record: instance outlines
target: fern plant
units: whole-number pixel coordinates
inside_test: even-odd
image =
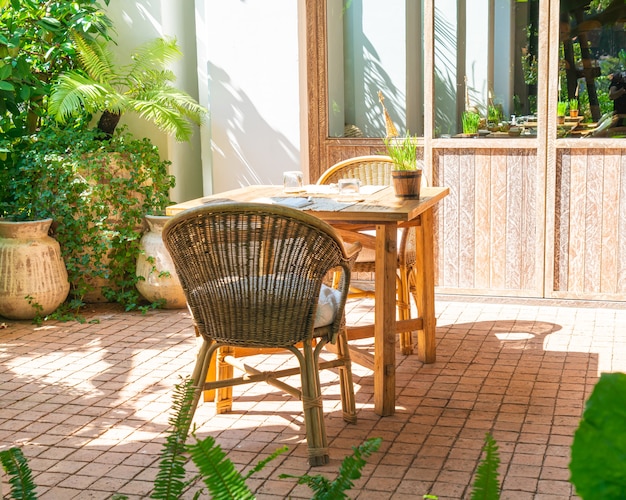
[[[348,498],[344,491],[351,489],[354,485],[353,480],[358,480],[361,476],[361,470],[366,463],[366,459],[379,448],[383,438],[370,438],[358,447],[353,447],[353,454],[344,458],[336,479],[332,481],[321,475],[316,475],[312,476],[308,475],[296,476],[285,474],[278,475],[281,478],[298,478],[298,484],[307,484],[314,492],[313,500],[335,500]]]
[[[500,487],[498,469],[500,462],[498,446],[490,433],[487,432],[483,449],[485,455],[478,468],[471,496],[471,500],[498,500],[500,497]]]
[[[32,479],[32,473],[28,465],[27,461],[20,448],[13,447],[6,450],[0,451],[0,462],[3,468],[8,475],[11,488],[10,494],[12,498],[27,500],[32,500],[37,498],[36,487]]]
[[[98,122],[98,128],[109,136],[113,134],[122,114],[126,112],[133,112],[153,123],[164,132],[174,135],[178,141],[187,141],[192,135],[192,123],[200,124],[205,111],[189,94],[175,88],[171,83],[176,79],[172,72],[165,69],[166,65],[182,55],[175,40],[158,38],[143,44],[132,56],[132,63],[127,66],[117,66],[107,41],[96,42],[73,30],[72,37],[82,69],[63,72],[52,86],[48,112],[63,124],[71,117],[102,112]]]

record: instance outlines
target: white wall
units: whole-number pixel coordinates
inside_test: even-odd
[[[177,78],[174,85],[198,99],[198,87],[195,30],[195,16],[193,0],[143,0],[133,1],[111,0],[107,12],[114,24],[115,32],[114,36],[119,45],[115,51],[120,63],[127,63],[133,50],[143,43],[156,37],[169,36],[176,38],[184,56],[171,67]],[[126,123],[133,134],[142,137],[149,137],[158,148],[162,157],[171,161],[170,171],[176,178],[176,186],[171,193],[172,200],[177,202],[202,196],[202,172],[200,134],[198,130],[189,142],[181,143],[161,132],[153,125],[133,115],[128,114],[123,116],[122,123]]]
[[[282,183],[282,171],[302,169],[300,157],[301,129],[300,83],[299,71],[298,0],[248,0],[244,1],[222,0],[196,0],[198,40],[199,89],[201,102],[211,110],[210,122],[202,137],[204,178],[204,192],[218,192],[245,185],[263,183]]]

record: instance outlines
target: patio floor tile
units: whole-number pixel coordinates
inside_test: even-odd
[[[247,481],[259,499],[310,498],[311,490],[291,479],[279,479],[279,474],[322,474],[333,479],[344,456],[370,436],[384,438],[379,451],[371,456],[349,497],[361,500],[419,498],[428,493],[438,495],[440,500],[468,499],[486,433],[491,431],[498,444],[501,458],[500,473],[503,499],[577,499],[568,480],[570,446],[586,400],[601,372],[626,371],[626,306],[615,304],[511,299],[479,299],[437,296],[437,363],[425,366],[414,356],[397,355],[397,410],[394,416],[381,418],[374,413],[372,372],[353,362],[358,418],[356,426],[343,422],[336,373],[322,371],[322,386],[331,464],[309,469],[300,402],[265,384],[235,387],[233,412],[217,416],[211,403],[201,403],[195,418],[198,437],[213,436],[239,470],[247,470],[283,444],[290,448]],[[187,310],[159,310],[146,313],[124,312],[111,304],[92,305],[86,315],[99,323],[47,322],[42,325],[4,320],[0,333],[0,447],[21,446],[30,463],[41,500],[106,499],[114,493],[124,493],[130,498],[148,498],[167,431],[173,386],[194,369],[196,342]],[[348,322],[372,318],[372,301],[350,302]],[[2,476],[2,492],[9,492],[8,479]],[[364,340],[358,344],[372,350],[372,341]],[[279,362],[290,362],[287,355],[274,357]],[[196,486],[183,497],[192,498]]]

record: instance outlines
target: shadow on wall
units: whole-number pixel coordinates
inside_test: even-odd
[[[299,145],[295,146],[286,136],[276,130],[267,122],[249,97],[239,89],[233,86],[228,74],[220,67],[208,65],[209,81],[208,86],[210,90],[209,105],[211,112],[210,130],[212,146],[212,168],[214,192],[218,193],[226,190],[254,184],[282,184],[282,171],[301,170]],[[282,103],[276,102],[276,108],[280,107]]]

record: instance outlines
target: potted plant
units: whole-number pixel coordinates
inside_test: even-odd
[[[395,193],[397,197],[407,199],[419,199],[421,182],[422,170],[417,164],[417,150],[415,139],[407,132],[406,137],[399,139],[389,137],[384,139],[387,154],[393,161],[395,167],[392,173],[392,179]]]
[[[481,118],[479,114],[474,111],[468,110],[463,112],[462,117],[462,122],[463,134],[467,136],[477,136],[480,124]]]
[[[578,111],[579,103],[577,99],[571,99],[569,102],[569,109],[570,117],[574,118],[578,117],[579,109]]]
[[[558,101],[557,106],[557,120],[558,124],[564,124],[566,111],[568,106],[568,102],[564,101]]]
[[[158,128],[182,141],[189,140],[193,132],[192,124],[200,124],[206,111],[191,96],[171,85],[175,78],[172,72],[166,69],[166,65],[182,55],[175,40],[171,39],[157,38],[142,45],[132,56],[133,62],[128,66],[118,66],[107,45],[108,41],[96,41],[85,37],[74,30],[71,35],[77,49],[77,55],[82,67],[62,73],[52,87],[48,112],[63,124],[71,117],[83,117],[87,114],[101,113],[96,127],[108,136],[112,136],[123,113],[134,112],[155,124]]]
[[[41,193],[29,188],[25,191],[18,189],[16,181],[21,175],[18,169],[17,160],[22,154],[22,139],[18,138],[11,141],[5,139],[0,156],[0,199],[0,273],[0,316],[17,320],[41,318],[55,311],[67,298],[70,287],[67,270],[61,255],[60,244],[48,234],[53,220],[50,214],[41,203]]]

